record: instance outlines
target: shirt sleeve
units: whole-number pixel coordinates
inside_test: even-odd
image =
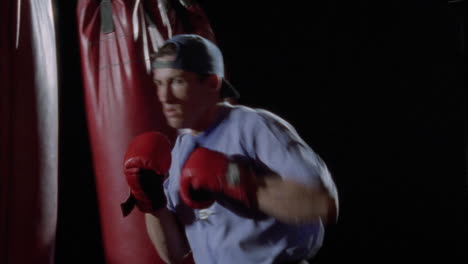
[[[293,127],[284,120],[266,111],[259,113],[259,119],[253,130],[249,132],[253,134],[251,144],[252,146],[251,153],[256,161],[262,164],[275,173],[279,175],[284,179],[291,180],[309,186],[318,186],[322,185],[329,191],[332,196],[337,197],[336,188],[329,171],[325,163],[299,136]]]

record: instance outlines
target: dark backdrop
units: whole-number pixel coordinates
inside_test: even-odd
[[[284,1],[280,4],[269,1],[206,1],[200,1],[209,17],[223,51],[230,79],[241,93],[240,103],[273,111],[291,123],[299,133],[326,161],[338,186],[341,206],[339,224],[329,227],[324,246],[317,259],[317,263],[337,263],[341,261],[356,261],[378,263],[388,260],[438,260],[444,263],[461,263],[459,258],[466,258],[468,229],[466,160],[467,132],[467,92],[461,78],[466,73],[464,24],[465,2],[435,5],[426,1],[375,3],[379,1],[350,1],[343,3],[336,1]],[[103,263],[91,160],[84,111],[77,42],[74,1],[56,1],[60,52],[61,88],[60,195],[57,258],[58,263]]]

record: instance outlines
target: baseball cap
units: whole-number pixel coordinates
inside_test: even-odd
[[[164,44],[173,43],[176,48],[175,60],[169,61],[158,60],[158,58],[154,59],[152,63],[152,69],[163,68],[173,68],[193,72],[199,74],[215,74],[221,78],[222,78],[221,92],[221,97],[225,98],[228,97],[239,98],[240,96],[238,92],[224,77],[224,65],[222,53],[218,47],[212,42],[207,39],[195,34],[179,34],[181,35],[176,35],[164,42]]]

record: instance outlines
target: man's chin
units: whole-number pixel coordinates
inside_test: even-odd
[[[182,120],[174,118],[167,118],[168,125],[173,128],[177,129],[181,129],[183,127]]]

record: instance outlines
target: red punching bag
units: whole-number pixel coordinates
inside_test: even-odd
[[[127,146],[135,136],[145,131],[156,130],[165,134],[173,141],[176,132],[168,127],[162,113],[152,81],[150,65],[150,55],[172,34],[183,33],[193,21],[199,21],[192,25],[192,32],[199,28],[201,32],[212,32],[201,9],[190,9],[175,1],[102,0],[78,0],[77,14],[85,99],[85,104],[96,180],[96,184],[106,262],[110,264],[142,263],[147,264],[162,263],[149,239],[143,214],[135,209],[126,219],[122,216],[120,205],[128,196],[129,190],[123,174],[123,159]]]
[[[57,218],[58,138],[58,107],[57,66],[55,34],[51,0],[5,0],[0,2],[0,55],[2,59],[0,66],[0,195],[0,264],[36,263],[41,264],[54,263],[54,249]]]

